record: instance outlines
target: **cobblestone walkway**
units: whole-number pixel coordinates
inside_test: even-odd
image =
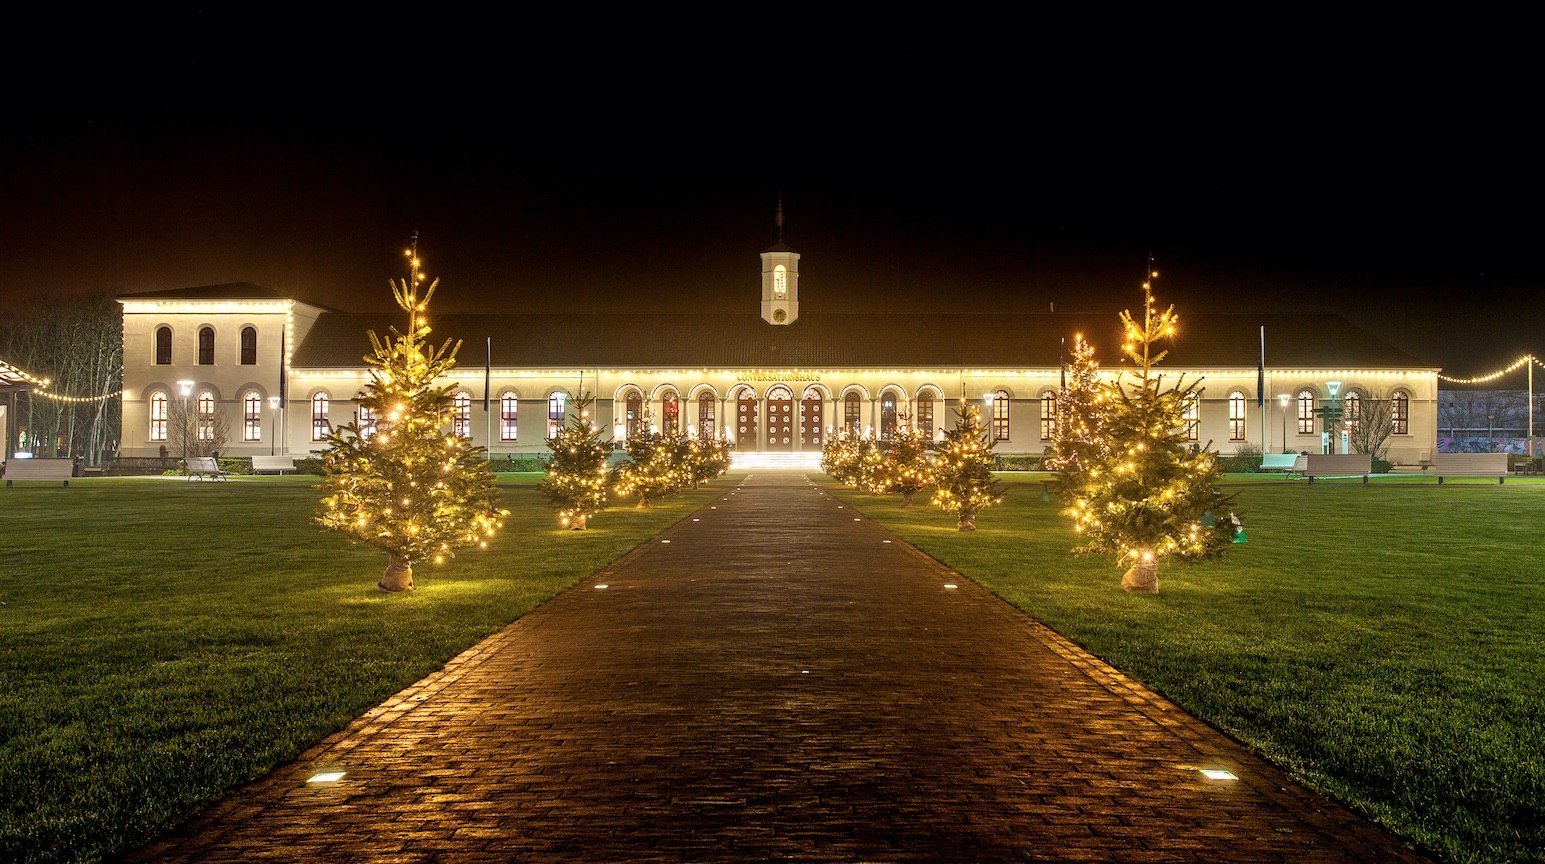
[[[599,574],[536,610],[314,748],[136,857],[153,861],[594,862],[762,861],[859,862],[1148,861],[1425,861],[1359,818],[1295,784],[1242,748],[841,505],[799,474],[757,475]],[[322,767],[348,772],[335,783],[306,783]],[[1202,768],[1229,770],[1238,780],[1206,780]]]

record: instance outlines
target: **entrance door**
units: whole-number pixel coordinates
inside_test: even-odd
[[[770,451],[791,451],[797,448],[793,410],[793,392],[785,387],[779,386],[771,389],[766,400],[768,416],[768,437],[765,448]]]
[[[800,449],[804,451],[821,451],[824,442],[823,433],[823,400],[819,391],[811,389],[806,391],[800,405]]]
[[[742,391],[737,401],[737,424],[736,449],[742,451],[757,451],[759,442],[758,429],[759,417],[757,397],[749,391]]]

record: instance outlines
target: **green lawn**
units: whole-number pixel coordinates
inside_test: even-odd
[[[695,509],[717,493],[711,488],[682,494],[646,511],[618,507],[593,519],[587,532],[561,532],[534,485],[541,475],[502,475],[503,499],[512,514],[488,552],[468,551],[440,567],[415,567],[416,594],[388,596],[374,589],[386,556],[315,528],[307,521],[318,499],[313,477],[238,478],[228,483],[190,483],[177,479],[83,478],[69,486],[26,484],[0,491],[0,774],[0,861],[90,861],[147,841],[231,788],[261,775],[460,652]]]
[[[901,536],[1309,782],[1448,859],[1459,861],[1545,861],[1545,486],[1536,480],[1456,481],[1439,489],[1430,477],[1318,482],[1232,477],[1248,540],[1218,562],[1160,567],[1161,596],[1127,596],[1119,589],[1121,571],[1106,559],[1068,556],[1074,535],[1055,503],[1043,502],[1039,475],[1003,475],[1011,488],[1003,506],[981,513],[975,534],[956,532],[953,518],[927,505],[901,509],[898,499],[841,491],[842,497]]]

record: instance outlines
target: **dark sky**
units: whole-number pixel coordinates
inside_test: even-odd
[[[1115,311],[1136,304],[1145,255],[1157,256],[1160,298],[1187,310],[1335,310],[1458,375],[1484,372],[1527,351],[1545,354],[1545,166],[1535,139],[1538,74],[1508,21],[1429,22],[1395,35],[1379,22],[1212,22],[1213,31],[1174,22],[892,22],[887,30],[790,21],[772,42],[754,25],[708,20],[709,35],[653,18],[616,22],[604,32],[424,14],[405,29],[274,22],[260,12],[183,9],[117,22],[8,60],[16,86],[0,136],[0,310],[80,290],[123,292],[249,280],[350,311],[387,307],[406,237],[418,229],[442,310],[754,310],[759,251],[776,239],[771,214],[781,189],[787,212],[786,241],[801,252],[801,300],[809,310],[988,308]]]

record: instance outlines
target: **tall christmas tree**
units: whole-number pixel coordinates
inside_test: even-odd
[[[1185,435],[1185,405],[1197,392],[1199,381],[1188,384],[1181,378],[1168,387],[1155,369],[1167,352],[1158,349],[1159,342],[1173,337],[1179,318],[1172,306],[1159,313],[1150,286],[1158,274],[1150,269],[1149,280],[1143,283],[1144,307],[1140,321],[1126,310],[1120,316],[1125,333],[1124,354],[1135,365],[1110,387],[1101,420],[1102,449],[1079,478],[1068,513],[1075,521],[1075,530],[1087,540],[1076,551],[1110,555],[1128,567],[1122,581],[1123,590],[1136,593],[1158,593],[1157,566],[1164,559],[1194,559],[1218,554],[1233,540],[1233,524],[1220,513],[1227,500],[1215,497],[1215,485],[1220,476],[1215,454],[1204,448],[1193,451]]]
[[[957,419],[954,428],[945,431],[943,438],[936,446],[939,457],[935,463],[937,488],[931,499],[934,505],[957,516],[957,528],[961,531],[975,531],[977,513],[1002,501],[1004,488],[992,476],[994,442],[982,424],[978,407],[963,400],[956,410]]]
[[[647,411],[638,430],[629,436],[623,447],[630,459],[618,466],[612,474],[616,494],[622,498],[636,497],[640,508],[650,507],[653,500],[661,498],[679,488],[673,458],[672,441],[666,436],[649,428]]]
[[[412,565],[431,558],[438,564],[461,546],[485,546],[508,512],[497,507],[497,488],[482,448],[450,432],[452,387],[435,383],[454,368],[459,345],[446,340],[437,349],[427,341],[431,331],[425,316],[438,279],[418,296],[424,279],[415,247],[408,250],[410,277],[391,284],[396,302],[409,316],[407,331],[392,329],[389,341],[369,332],[374,355],[365,357],[371,375],[359,399],[360,408],[376,418],[376,431],[362,431],[357,420],[330,432],[323,458],[325,480],[316,522],[353,540],[385,550],[391,557],[378,587],[390,592],[413,590]]]
[[[588,519],[603,508],[607,497],[608,458],[613,446],[601,440],[602,431],[592,420],[589,409],[595,399],[581,389],[571,404],[569,418],[546,442],[551,451],[546,477],[539,487],[559,513],[561,523],[572,530],[587,529]]]
[[[1075,334],[1071,359],[1067,366],[1067,377],[1056,407],[1056,421],[1051,442],[1047,449],[1044,465],[1047,469],[1062,472],[1065,486],[1099,461],[1101,445],[1101,426],[1107,391],[1099,379],[1099,365],[1094,356],[1094,347],[1079,334]]]

